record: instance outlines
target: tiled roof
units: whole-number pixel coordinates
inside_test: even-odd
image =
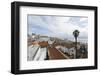
[[[41,46],[45,46],[44,47],[49,45],[48,42],[42,41],[44,42],[41,42],[37,43]]]
[[[34,45],[39,44],[37,45],[44,46],[45,47],[49,45],[48,42],[45,41],[39,42],[36,41],[32,43]]]

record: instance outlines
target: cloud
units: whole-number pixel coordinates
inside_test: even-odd
[[[68,39],[74,39],[73,34],[72,34],[75,29],[76,31],[76,29],[80,31],[80,33],[79,38],[83,38],[87,39],[88,33],[88,18],[86,17],[71,17],[57,16],[39,16],[29,15],[28,18],[28,26],[29,32],[32,32],[30,33],[34,32],[40,34],[42,34],[50,36],[58,37],[63,39],[67,38]]]

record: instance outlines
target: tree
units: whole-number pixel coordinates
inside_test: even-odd
[[[75,38],[75,43],[76,55],[76,59],[77,57],[77,37],[78,37],[80,32],[78,30],[74,30],[76,31],[73,31],[73,34]]]

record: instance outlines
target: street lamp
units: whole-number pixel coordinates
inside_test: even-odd
[[[75,38],[75,43],[76,55],[76,59],[77,57],[77,37],[78,37],[80,32],[78,30],[74,30],[76,31],[73,31],[73,34]]]

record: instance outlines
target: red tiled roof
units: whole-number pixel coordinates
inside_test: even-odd
[[[48,42],[43,41],[41,42],[35,42],[31,43],[34,45],[39,44],[37,45],[44,46],[45,47],[49,45]]]

